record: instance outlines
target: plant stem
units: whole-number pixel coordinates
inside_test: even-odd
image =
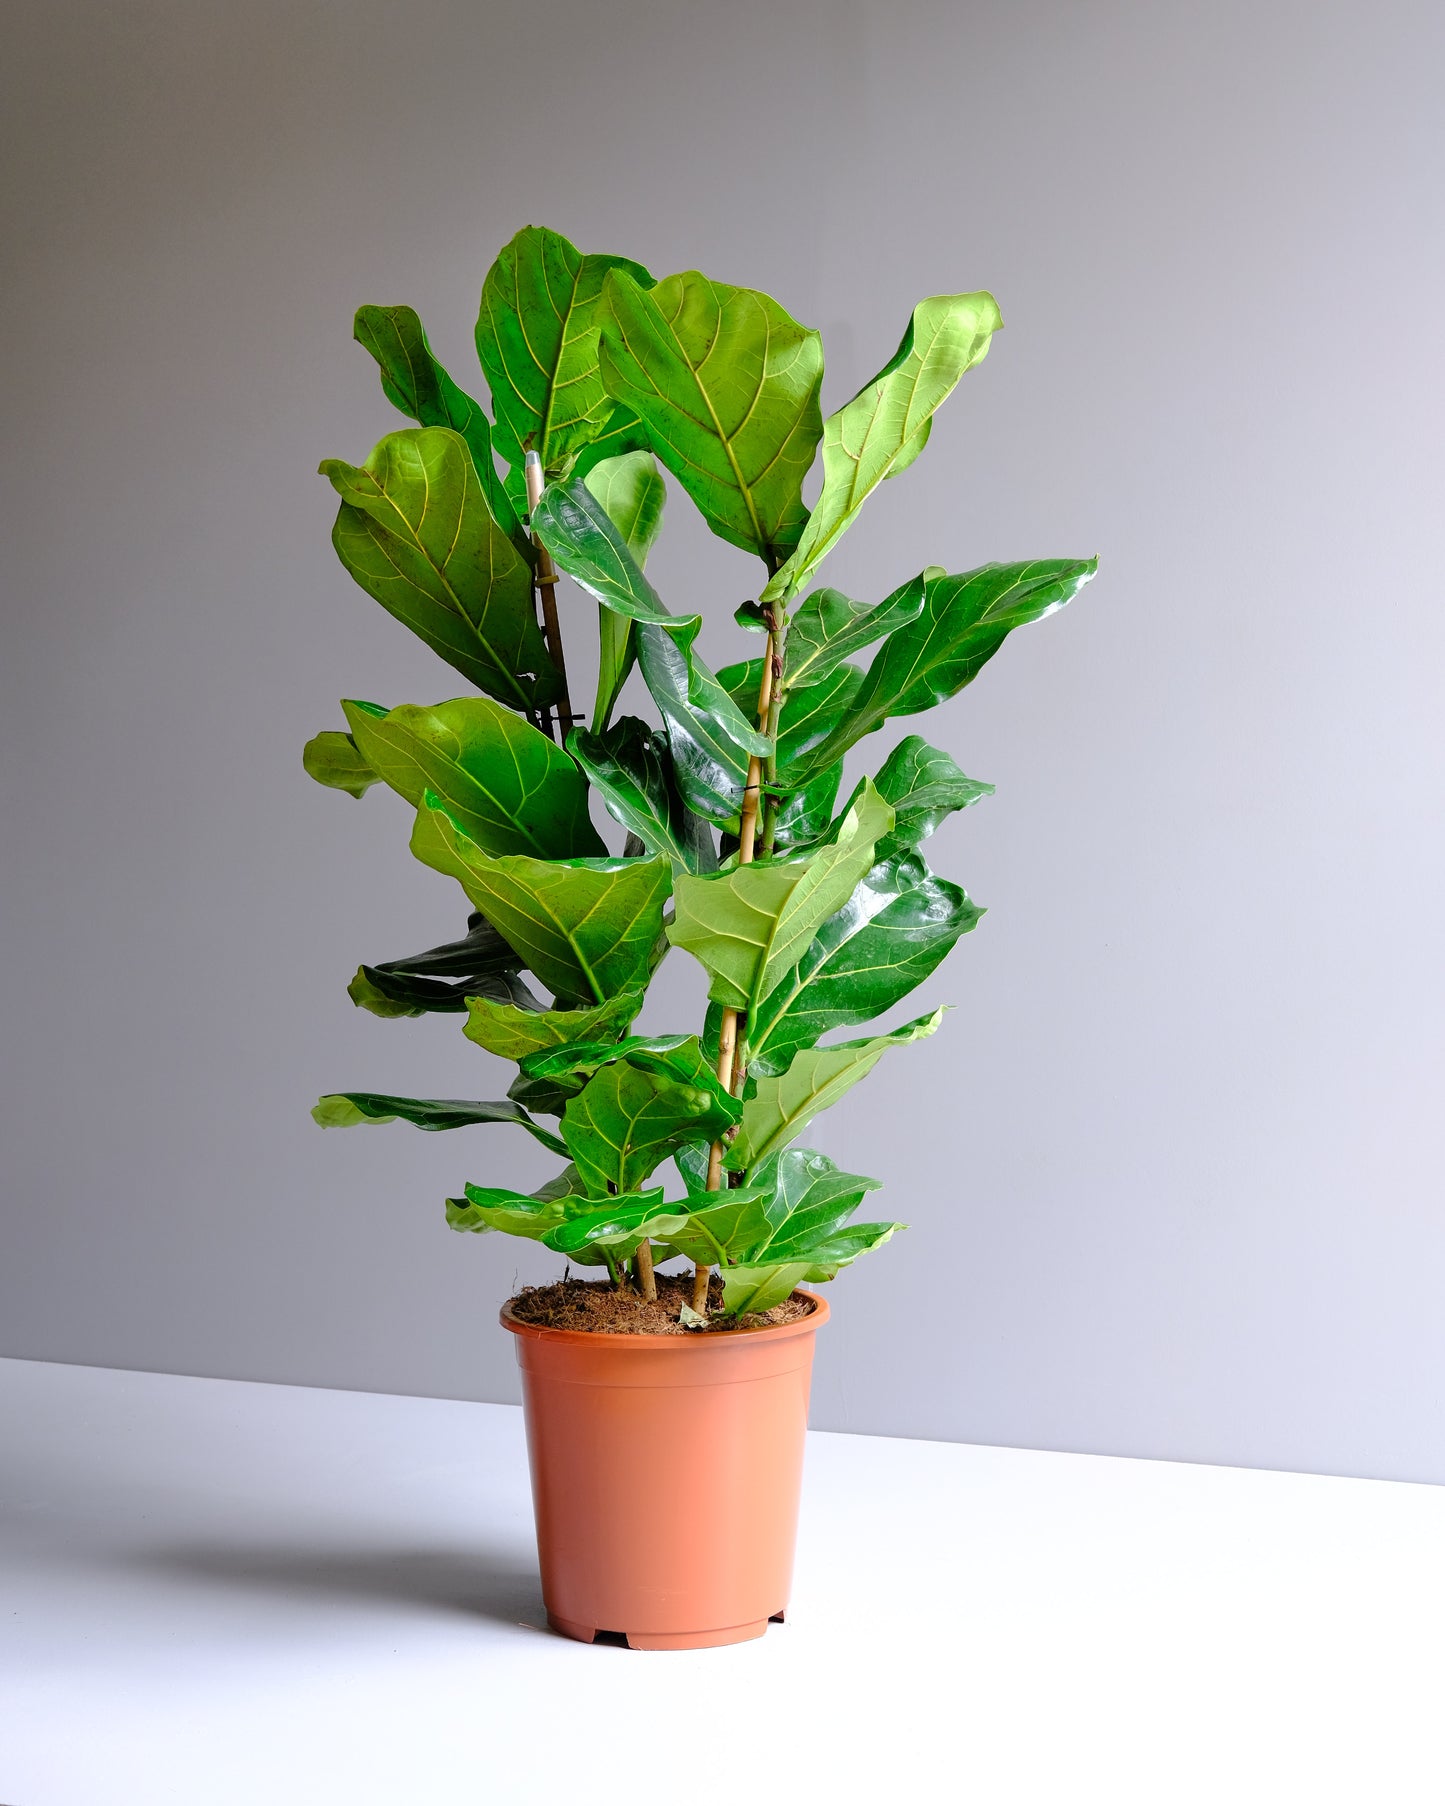
[[[652,1251],[650,1241],[644,1240],[639,1244],[634,1257],[634,1277],[641,1297],[647,1301],[656,1301],[657,1291]]]
[[[540,600],[543,634],[561,685],[561,694],[556,704],[557,732],[554,737],[564,744],[575,722],[571,704],[555,590],[558,579],[550,555],[532,534],[532,540],[536,556],[536,573],[535,584]],[[524,466],[529,512],[535,510],[543,489],[543,474],[539,453],[527,451]],[[550,715],[546,717],[549,732],[551,728]]]
[[[762,777],[762,761],[757,754],[750,758],[740,814],[738,860],[740,865],[753,863]],[[717,1079],[731,1095],[736,1095],[742,1080],[743,1067],[738,1061],[739,1011],[731,1006],[724,1009],[720,1026]],[[766,732],[768,723],[776,720],[775,681],[781,672],[781,657],[776,619],[770,611],[767,654],[764,659],[757,703],[758,728]],[[722,1190],[724,1143],[721,1137],[710,1146],[707,1191]],[[695,1268],[693,1284],[693,1309],[705,1313],[710,1269],[701,1263]],[[769,767],[776,773],[776,758],[769,754]]]
[[[779,804],[776,788],[778,777],[777,741],[781,710],[785,697],[782,683],[787,635],[787,620],[779,623],[775,614],[770,610],[769,662],[771,674],[766,730],[773,743],[766,762],[766,775],[769,788],[764,804],[763,857],[771,858],[774,853]]]

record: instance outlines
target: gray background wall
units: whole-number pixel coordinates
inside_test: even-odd
[[[10,7],[5,51],[4,811],[5,1179],[0,1351],[43,1358],[458,1396],[516,1396],[496,1305],[551,1258],[446,1232],[439,1200],[468,1176],[539,1183],[550,1158],[510,1130],[425,1138],[400,1127],[323,1136],[306,1119],[316,1093],[344,1086],[483,1096],[503,1081],[448,1023],[383,1023],[353,1010],[343,989],[358,960],[397,956],[456,931],[459,896],[405,856],[406,811],[387,794],[352,803],[305,780],[298,751],[345,695],[435,701],[459,686],[334,564],[321,455],[359,456],[396,423],[349,328],[358,302],[410,300],[464,382],[477,289],[492,253],[521,222],[551,223],[587,246],[765,287],[826,334],[831,407],[889,354],[916,297],[988,285],[1009,325],[942,417],[925,460],[875,498],[829,576],[874,597],[923,563],[1100,551],[1105,573],[1074,609],[1019,639],[927,729],[999,794],[943,831],[936,858],[992,911],[916,1001],[958,1004],[931,1048],[896,1054],[817,1137],[837,1159],[883,1176],[912,1232],[836,1284],[814,1420],[834,1428],[1445,1480],[1442,1405],[1440,666],[1441,14],[1430,6],[823,3],[497,5],[257,0]],[[728,615],[753,575],[677,501],[657,575],[672,599],[711,611],[714,655],[736,656]],[[693,1020],[701,989],[676,955],[656,1020]]]

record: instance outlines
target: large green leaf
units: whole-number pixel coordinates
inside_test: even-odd
[[[721,1264],[746,1258],[746,1250],[767,1240],[769,1232],[767,1209],[772,1196],[771,1186],[751,1185],[693,1196],[677,1208],[687,1211],[685,1225],[667,1237],[667,1256],[679,1255],[699,1265]]]
[[[784,682],[787,689],[818,683],[852,655],[907,622],[916,618],[924,606],[925,573],[907,582],[876,606],[854,601],[835,589],[823,588],[809,594],[794,612],[787,631]]]
[[[826,1282],[833,1279],[842,1267],[849,1265],[863,1254],[874,1251],[888,1241],[894,1233],[907,1227],[904,1223],[888,1221],[845,1225],[824,1240],[814,1244],[806,1250],[811,1263],[805,1278],[808,1283]]]
[[[328,459],[319,467],[343,499],[332,536],[339,557],[361,586],[481,690],[516,709],[530,710],[556,695],[559,682],[534,616],[531,566],[490,512],[466,442],[449,428],[431,427],[394,432],[378,444],[363,467]]]
[[[750,1261],[783,1261],[802,1258],[813,1244],[837,1231],[870,1191],[879,1188],[880,1180],[843,1171],[827,1156],[812,1149],[788,1147],[766,1164],[758,1176],[770,1198],[764,1235],[742,1252]]]
[[[632,1191],[680,1144],[701,1137],[714,1138],[737,1121],[737,1107],[715,1084],[708,1087],[684,1083],[662,1070],[648,1070],[633,1060],[622,1059],[600,1066],[578,1094],[567,1103],[561,1136],[589,1191]]]
[[[529,1055],[557,1046],[623,1034],[645,1001],[643,990],[635,988],[622,991],[605,1003],[586,1010],[536,1012],[479,996],[468,1000],[468,1021],[463,1031],[467,1038],[500,1057],[521,1061]]]
[[[857,884],[874,863],[874,843],[892,828],[893,811],[867,784],[831,843],[805,859],[763,861],[705,877],[678,877],[675,889],[676,918],[666,931],[673,944],[687,949],[701,962],[712,980],[708,996],[720,1004],[750,1009],[767,996],[783,973],[795,965],[824,922],[848,900]]]
[[[741,708],[692,648],[701,625],[700,616],[672,617],[611,521],[582,483],[549,488],[533,514],[534,529],[560,568],[608,608],[636,622],[635,641],[643,677],[664,720],[679,789],[689,807],[709,821],[725,824],[737,818],[750,755],[767,753],[771,742],[746,719]]]
[[[333,730],[324,730],[307,742],[303,750],[303,767],[321,785],[340,790],[359,798],[380,779],[361,754],[351,734]]]
[[[847,663],[835,666],[822,679],[789,692],[780,713],[777,756],[780,785],[786,789],[793,767],[806,768],[813,750],[825,742],[841,720],[845,720],[862,683],[863,673],[855,666]],[[727,667],[718,673],[718,679],[741,709],[758,694],[763,660],[753,659]]]
[[[346,1127],[403,1120],[425,1131],[441,1131],[484,1123],[511,1122],[521,1125],[541,1143],[558,1154],[568,1151],[560,1140],[511,1100],[482,1102],[463,1100],[420,1100],[381,1094],[359,1092],[324,1095],[312,1109],[313,1120],[323,1128]]]
[[[478,355],[492,392],[498,448],[513,466],[520,466],[526,449],[537,450],[548,478],[565,470],[584,447],[609,457],[646,444],[637,421],[608,394],[599,371],[597,309],[604,279],[615,268],[645,287],[652,279],[643,267],[619,256],[580,253],[563,235],[543,228],[527,226],[505,246],[484,281],[476,333]]]
[[[617,1196],[602,1202],[591,1202],[586,1208],[572,1207],[564,1223],[544,1236],[546,1246],[575,1258],[596,1250],[609,1249],[615,1258],[623,1259],[634,1253],[641,1241],[668,1233],[684,1219],[675,1207],[664,1202],[661,1188]]]
[[[813,1117],[839,1100],[853,1085],[866,1076],[889,1049],[924,1038],[935,1032],[944,1014],[942,1008],[891,1033],[830,1047],[800,1050],[784,1074],[758,1078],[755,1095],[745,1104],[738,1135],[724,1156],[728,1170],[746,1170],[777,1152],[793,1140]]]
[[[486,999],[524,1014],[536,1014],[543,1008],[516,973],[483,973],[462,982],[450,984],[362,965],[348,985],[348,994],[355,1005],[385,1019],[412,1018],[432,1013],[465,1013],[474,1002]]]
[[[447,1223],[453,1230],[477,1233],[498,1232],[540,1241],[566,1219],[567,1207],[563,1197],[547,1198],[516,1192],[508,1188],[479,1187],[467,1184],[465,1199],[448,1198],[446,1202]]]
[[[428,790],[436,794],[468,836],[492,855],[524,854],[544,859],[599,856],[607,850],[588,817],[587,785],[568,754],[532,725],[485,696],[471,696],[428,707],[405,705],[387,711],[369,703],[344,701],[342,706],[358,747],[378,774],[416,808]]]
[[[845,904],[824,923],[796,966],[785,975],[748,1017],[748,1061],[753,1075],[785,1072],[798,1049],[811,1046],[832,1029],[871,1021],[897,1003],[935,970],[961,935],[973,928],[983,912],[960,887],[932,876],[917,855],[896,856],[874,867]]]
[[[890,634],[876,653],[845,718],[810,756],[808,770],[816,770],[836,760],[863,736],[881,726],[887,719],[924,711],[968,685],[1015,628],[1041,619],[1065,605],[1096,572],[1097,559],[1083,560],[1038,560],[1015,564],[991,564],[969,573],[928,579],[923,613]]]
[[[823,366],[822,340],[763,293],[716,283],[695,270],[668,277],[648,290],[619,270],[607,278],[600,317],[602,373],[610,392],[643,419],[653,450],[693,497],[714,533],[766,559],[771,572],[798,542],[807,514],[800,491],[822,431],[818,398]]]
[[[717,852],[708,825],[685,806],[672,781],[670,755],[667,740],[635,717],[623,717],[600,736],[578,728],[569,736],[568,749],[601,797],[610,815],[641,841],[648,854],[666,854],[677,872],[704,873],[716,869]]]
[[[635,451],[598,462],[585,476],[586,486],[611,520],[638,566],[643,568],[660,528],[666,488],[650,452]],[[598,603],[599,667],[592,721],[594,731],[604,731],[635,659],[632,619]]]
[[[375,359],[380,368],[383,391],[392,404],[422,426],[448,427],[460,434],[467,443],[493,518],[515,540],[522,532],[515,509],[498,474],[493,454],[490,423],[479,404],[459,388],[431,351],[422,323],[413,309],[405,306],[362,306],[355,316],[354,337]]]
[[[811,1262],[796,1262],[781,1265],[729,1266],[720,1269],[723,1282],[723,1310],[728,1315],[739,1316],[764,1312],[785,1301],[808,1276]]]
[[[411,845],[417,859],[457,879],[476,908],[482,911],[535,974],[565,1003],[600,1003],[645,980],[660,938],[663,907],[671,887],[671,869],[666,859],[543,861],[523,856],[491,857],[454,822],[438,799],[428,793],[418,814]]]
[[[994,793],[994,785],[967,777],[950,755],[912,734],[900,742],[888,756],[873,782],[895,811],[895,827],[885,846],[886,851],[917,845],[934,832],[944,817]]]
[[[866,498],[881,481],[902,471],[918,456],[926,443],[933,414],[965,372],[985,356],[993,333],[1003,324],[992,296],[982,292],[928,298],[918,304],[893,359],[849,402],[823,425],[823,487],[795,550],[764,591],[762,601],[782,600],[797,591],[851,523]]]

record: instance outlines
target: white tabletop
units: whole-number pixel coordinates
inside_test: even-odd
[[[1010,1802],[1411,1806],[1445,1799],[1445,1488],[828,1434],[811,1437],[794,1610],[761,1641],[714,1651],[659,1655],[566,1642],[542,1627],[519,1411],[504,1407],[6,1361],[0,1368],[0,1802],[21,1806],[452,1806],[486,1802],[740,1802],[773,1797]]]

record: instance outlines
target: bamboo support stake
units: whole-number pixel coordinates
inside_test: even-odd
[[[753,862],[762,777],[762,761],[757,754],[750,759],[740,815],[738,860],[741,866]],[[767,653],[764,660],[757,705],[757,719],[760,730],[768,725],[776,732],[777,709],[775,680],[780,674],[781,663],[780,644],[777,625],[771,616]],[[718,1080],[730,1094],[736,1095],[744,1072],[737,1058],[739,1012],[731,1006],[724,1009],[719,1031]],[[722,1190],[724,1144],[720,1138],[710,1146],[707,1191]],[[705,1313],[710,1267],[699,1263],[694,1272],[692,1308]]]
[[[555,592],[557,577],[550,555],[533,534],[532,538],[537,560],[535,581],[541,604],[542,629],[548,650],[561,682],[561,694],[556,704],[557,737],[564,746],[575,720],[571,706],[560,625]],[[539,453],[529,450],[525,455],[524,468],[529,514],[535,510],[543,492],[543,473]]]

